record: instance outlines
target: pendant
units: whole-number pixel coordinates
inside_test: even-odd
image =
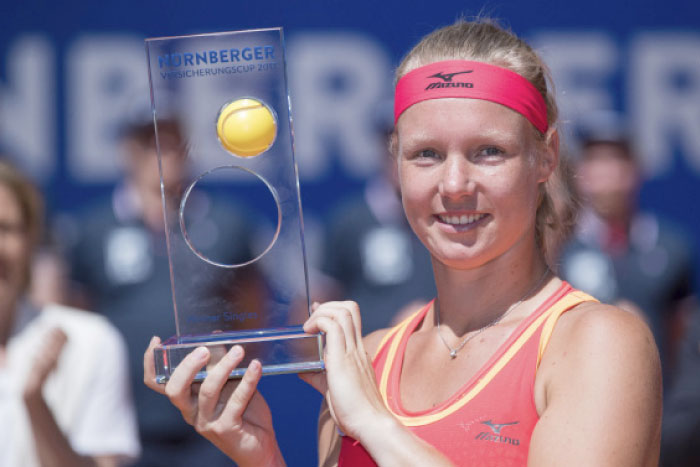
[[[457,354],[457,350],[455,349],[451,349],[450,352],[450,356],[452,359],[456,358]]]

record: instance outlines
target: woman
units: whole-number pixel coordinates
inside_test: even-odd
[[[326,373],[301,376],[326,396],[320,422],[319,447],[320,465],[595,465],[636,466],[657,464],[661,407],[658,355],[648,329],[635,317],[574,290],[551,273],[546,258],[552,258],[568,222],[567,192],[558,163],[557,109],[541,61],[526,44],[494,24],[461,22],[431,33],[409,53],[398,69],[395,102],[395,129],[391,144],[398,163],[403,205],[410,225],[432,256],[438,298],[395,328],[360,337],[360,310],[351,302],[331,302],[316,307],[304,330],[326,333]],[[187,358],[164,389],[153,384],[151,345],[146,355],[146,384],[166,394],[194,427],[242,465],[283,465],[271,426],[270,414],[256,388],[261,365],[253,360],[238,387],[225,378],[243,356],[237,346],[212,370],[196,395],[190,382],[209,356],[203,348]]]

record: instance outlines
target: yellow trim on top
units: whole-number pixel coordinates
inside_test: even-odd
[[[560,317],[567,309],[562,309],[557,311],[557,313],[551,313],[544,326],[540,338],[538,353],[536,364],[536,370],[539,368],[543,355],[553,332],[554,327]],[[568,295],[574,295],[579,298],[581,302],[590,301],[599,302],[595,298],[581,291],[574,291]]]
[[[585,300],[578,293],[569,293],[558,301],[526,328],[516,340],[477,383],[466,393],[451,405],[440,411],[433,414],[412,417],[393,413],[405,426],[420,426],[436,422],[460,409],[475,397],[503,368],[513,357],[548,317],[556,313],[560,313]],[[402,329],[398,330],[388,352],[387,358],[385,362],[379,387],[383,399],[386,405],[391,410],[388,400],[388,380],[396,355],[396,351],[406,329],[406,325],[403,325]]]
[[[387,353],[387,357],[385,360],[383,367],[379,385],[381,393],[381,388],[386,388],[394,356],[404,333],[411,321],[407,319],[398,326],[393,339]],[[385,393],[382,393],[383,398],[386,404],[387,400],[388,400]]]
[[[372,360],[376,359],[379,353],[389,339],[398,332],[409,323],[420,313],[429,305],[424,305],[416,311],[392,328],[388,330],[381,340],[373,355]]]

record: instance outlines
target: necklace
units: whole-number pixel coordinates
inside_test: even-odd
[[[440,332],[440,314],[438,309],[436,313],[437,326],[437,332],[440,339],[449,351],[451,359],[456,358],[458,352],[472,339],[487,329],[499,323],[503,319],[512,311],[518,307],[531,293],[539,287],[546,277],[550,269],[546,268],[543,274],[533,287],[532,287],[515,303],[510,306],[505,312],[489,323],[471,334],[462,340],[458,346],[454,348],[450,346]]]

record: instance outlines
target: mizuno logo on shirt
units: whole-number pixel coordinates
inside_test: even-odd
[[[488,426],[491,431],[483,431],[476,435],[475,440],[488,441],[496,443],[501,443],[514,445],[516,446],[520,444],[519,439],[508,437],[510,436],[501,435],[501,431],[506,427],[518,424],[518,421],[503,423],[494,423],[492,420],[482,421],[481,424]]]

